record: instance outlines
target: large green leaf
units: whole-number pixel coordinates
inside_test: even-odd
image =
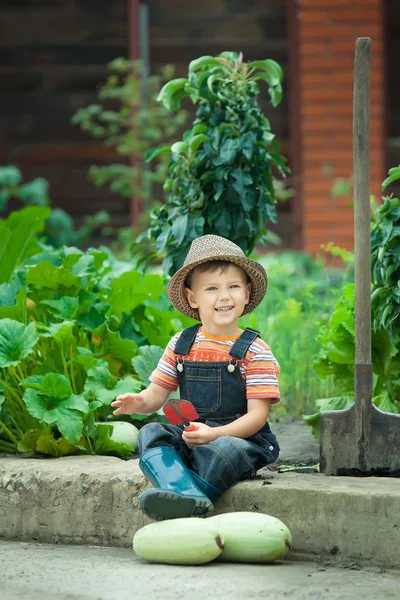
[[[46,261],[38,264],[36,266],[30,267],[27,273],[27,282],[29,285],[33,285],[39,288],[44,288],[56,291],[63,295],[75,296],[81,288],[80,278],[78,276],[74,275],[62,267],[57,267]]]
[[[115,378],[112,377],[107,367],[98,366],[89,370],[85,385],[85,392],[89,393],[92,392],[96,398],[102,405],[107,406],[119,395],[127,393],[136,393],[140,391],[141,385],[139,381],[129,376],[119,380],[115,384]]]
[[[36,235],[44,229],[46,219],[50,213],[50,209],[46,207],[40,207],[32,206],[11,214],[7,221],[0,222],[0,283],[9,281],[16,266],[22,262],[25,258],[38,251],[39,247],[36,241]]]
[[[61,382],[56,383],[53,377],[48,383],[47,388],[48,393],[56,395],[44,395],[43,390],[43,381],[41,392],[29,387],[24,393],[23,398],[28,411],[32,416],[42,422],[50,424],[55,424],[60,432],[66,439],[72,443],[77,443],[81,438],[83,427],[82,414],[87,414],[89,410],[89,406],[87,400],[82,396],[71,395],[70,397],[62,399],[58,396],[65,394],[65,385]],[[57,378],[62,378],[63,376],[55,374],[48,374],[53,375]]]
[[[25,323],[26,321],[26,289],[20,286],[16,279],[11,284],[6,283],[0,284],[0,319],[7,318]]]
[[[43,435],[38,438],[35,447],[36,451],[42,454],[58,457],[74,454],[78,453],[78,448],[73,444],[63,437],[56,440],[53,435]],[[79,448],[80,451],[83,448]]]
[[[161,347],[153,345],[143,346],[139,348],[139,355],[132,359],[132,364],[142,383],[147,386],[149,385],[149,377],[156,367],[164,351]]]
[[[64,319],[70,320],[75,318],[77,311],[79,307],[79,300],[77,297],[65,296],[60,299],[56,300],[44,300],[40,303],[48,306],[48,310],[55,316],[59,318]]]
[[[21,323],[11,319],[6,318],[0,320],[0,367],[7,367],[13,365],[17,365],[31,353],[39,338],[37,333],[35,324],[31,323],[26,327]]]

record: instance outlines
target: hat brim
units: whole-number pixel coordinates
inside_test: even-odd
[[[242,268],[247,274],[251,283],[251,289],[249,302],[245,307],[241,316],[251,312],[263,299],[268,287],[268,279],[264,268],[257,262],[245,257],[237,257],[230,255],[219,255],[209,258],[205,258],[191,263],[178,270],[171,279],[167,287],[167,293],[171,302],[176,309],[183,314],[196,320],[201,321],[199,311],[191,307],[186,297],[185,290],[185,279],[192,270],[199,265],[208,262],[223,260],[234,264]]]

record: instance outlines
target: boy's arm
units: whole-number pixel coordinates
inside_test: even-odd
[[[125,414],[150,414],[160,409],[166,401],[171,391],[153,382],[147,388],[139,393],[127,393],[119,396],[110,404],[116,410],[112,411],[114,415]]]
[[[138,410],[138,414],[150,414],[157,411],[164,405],[170,394],[171,390],[165,388],[157,384],[152,382],[146,389],[139,393],[144,397],[144,402],[142,407]]]
[[[255,399],[251,400],[248,400],[248,412],[244,415],[233,422],[226,425],[212,428],[218,438],[225,435],[242,438],[247,438],[258,432],[264,425],[267,420],[269,414],[271,401],[273,399]]]

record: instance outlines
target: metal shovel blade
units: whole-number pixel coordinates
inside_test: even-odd
[[[356,365],[355,371],[356,402],[348,409],[322,412],[320,430],[321,439],[320,450],[320,471],[327,475],[350,476],[400,476],[400,415],[385,413],[374,406],[371,401],[372,377],[372,365]]]
[[[181,400],[171,399],[164,405],[163,410],[165,415],[171,424],[182,424],[187,425],[190,421],[198,419],[199,415],[191,402],[185,400]]]
[[[369,172],[369,108],[370,88],[371,38],[357,38],[356,45],[354,71],[353,130],[354,196],[355,296],[355,403],[349,409],[343,410],[321,412],[320,430],[320,471],[327,475],[375,475],[400,476],[400,415],[382,412],[372,404],[371,324],[370,205]]]

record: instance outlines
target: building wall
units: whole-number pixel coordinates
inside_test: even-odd
[[[53,206],[62,207],[80,220],[82,216],[104,209],[110,211],[116,224],[126,222],[129,209],[129,202],[103,188],[96,189],[86,177],[91,164],[104,164],[115,161],[114,151],[106,148],[69,122],[77,109],[97,101],[97,88],[106,76],[106,63],[121,55],[126,56],[128,36],[126,0],[114,0],[110,2],[86,0],[2,0],[0,10],[2,29],[0,40],[0,164],[13,164],[21,168],[25,182],[40,176],[49,180]]]
[[[385,72],[387,80],[387,94],[386,98],[387,120],[387,128],[386,132],[387,138],[387,170],[393,167],[400,165],[400,0],[385,0],[386,62]],[[400,196],[400,181],[389,186],[384,193],[394,193]]]
[[[352,149],[353,69],[355,42],[357,37],[367,36],[372,38],[372,64],[370,106],[370,169],[371,193],[379,197],[381,186],[386,170],[384,47],[384,8],[382,0],[298,0],[291,4],[295,14],[298,39],[297,52],[298,90],[299,94],[297,143],[301,160],[297,166],[298,188],[296,209],[301,218],[301,229],[298,233],[298,246],[309,252],[318,252],[322,244],[332,242],[348,249],[353,248],[353,212],[351,195],[331,197],[332,184],[335,178],[349,178],[353,172]]]

